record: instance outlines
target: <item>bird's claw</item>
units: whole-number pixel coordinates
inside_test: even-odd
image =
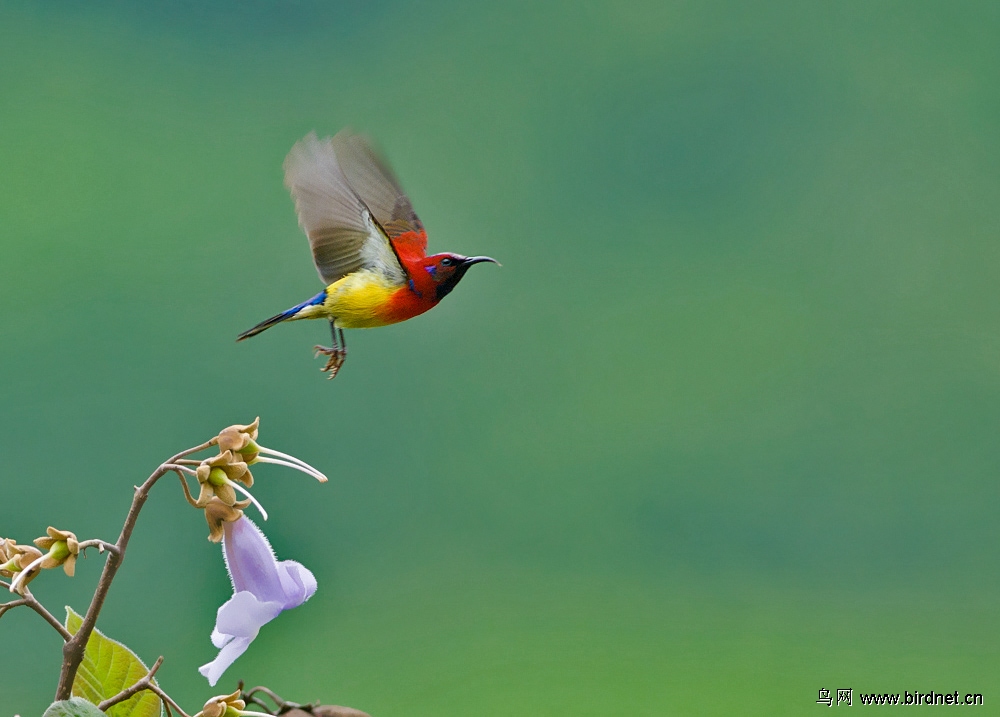
[[[336,347],[331,348],[318,345],[314,347],[315,351],[314,357],[318,357],[324,355],[329,357],[325,366],[319,369],[324,372],[329,372],[328,379],[333,379],[336,375],[346,360],[347,352],[346,348]]]

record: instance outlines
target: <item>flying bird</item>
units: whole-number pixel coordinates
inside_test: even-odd
[[[238,336],[237,342],[254,336],[278,323],[302,319],[327,319],[332,333],[332,347],[315,346],[316,354],[329,357],[323,369],[332,380],[346,360],[347,351],[343,330],[378,327],[407,320],[433,308],[453,290],[471,266],[484,262],[500,263],[489,257],[443,253],[426,256],[427,233],[390,167],[364,137],[344,129],[332,138],[319,139],[312,132],[293,146],[284,163],[285,182],[293,197],[300,224],[309,240],[315,266],[326,288],[311,298],[260,323]]]

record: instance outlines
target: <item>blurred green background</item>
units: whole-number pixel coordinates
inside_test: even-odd
[[[169,477],[148,504],[98,627],[152,661],[162,653],[161,684],[190,711],[240,678],[301,702],[319,699],[389,715],[798,715],[816,709],[817,690],[984,692],[987,714],[998,704],[1000,312],[996,297],[1000,267],[1000,9],[995,3],[383,2],[2,3],[0,10],[0,421],[2,534],[26,543],[50,524],[114,540],[136,484],[169,454],[261,414],[263,443],[309,460],[332,476],[327,486],[270,466],[258,470],[256,494],[272,514],[264,526],[281,558],[296,558],[315,571],[321,589],[310,602],[268,626],[215,690],[195,670],[216,655],[208,639],[216,609],[231,594],[219,550]],[[348,335],[352,356],[335,382],[325,382],[310,347],[328,338],[323,323],[292,323],[237,346],[234,335],[320,289],[281,177],[283,155],[307,131],[331,134],[347,124],[373,134],[391,159],[430,233],[432,250],[497,256],[504,268],[477,267],[438,309],[403,325]],[[0,715],[39,715],[54,691],[61,651],[55,634],[23,609],[0,622]],[[49,606],[85,609],[102,561],[93,554],[70,580],[46,572],[32,587]]]

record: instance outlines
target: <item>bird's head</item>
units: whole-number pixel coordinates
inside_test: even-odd
[[[484,256],[467,257],[459,254],[449,253],[443,253],[426,257],[422,264],[425,271],[429,274],[435,285],[436,298],[439,302],[456,286],[471,266],[478,263],[489,262],[500,265],[495,259]]]

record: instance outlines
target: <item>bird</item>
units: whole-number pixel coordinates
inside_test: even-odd
[[[380,327],[411,319],[433,308],[456,287],[472,265],[497,261],[489,256],[466,256],[450,252],[427,255],[427,233],[393,171],[368,138],[345,128],[332,137],[321,139],[312,131],[292,147],[284,162],[285,183],[293,198],[300,225],[309,240],[313,261],[325,288],[313,297],[263,321],[236,337],[238,342],[254,336],[282,322],[308,319],[326,319],[329,323],[333,346],[315,346],[315,356],[326,355],[329,361],[320,369],[334,379],[346,360],[347,350],[343,330]]]

